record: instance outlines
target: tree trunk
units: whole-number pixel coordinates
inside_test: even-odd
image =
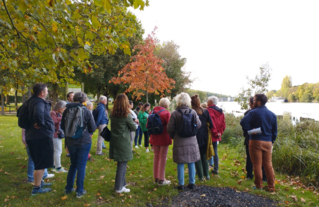
[[[52,106],[54,107],[55,106],[57,101],[58,93],[59,86],[57,84],[53,84],[53,85],[52,89],[53,87],[52,97],[53,101]]]
[[[66,82],[66,89],[65,87],[66,91],[65,96],[65,100],[67,100],[68,88],[68,82]]]
[[[2,89],[1,90],[1,115],[5,115],[4,110],[4,95]]]
[[[21,87],[21,92],[22,90],[21,94],[22,92],[22,102],[23,104],[26,100],[26,93],[24,92],[24,88],[25,88],[23,84]]]
[[[97,86],[97,100],[99,100],[100,96],[101,87],[99,86]]]
[[[10,105],[9,94],[7,94],[6,97],[6,104],[9,105]]]
[[[18,105],[18,98],[17,94],[18,92],[16,88],[15,95],[15,106],[17,109]]]

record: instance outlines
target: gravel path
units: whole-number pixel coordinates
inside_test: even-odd
[[[197,186],[195,190],[190,190],[188,189],[180,193],[169,202],[164,200],[160,206],[185,207],[204,207],[208,206],[213,207],[217,206],[234,207],[246,207],[244,206],[251,207],[256,206],[260,207],[265,206],[276,206],[277,202],[270,199],[255,195],[244,192],[237,191],[231,188],[225,187],[221,188],[206,186]]]

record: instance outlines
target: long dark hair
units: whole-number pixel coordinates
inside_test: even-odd
[[[127,117],[130,112],[129,106],[129,102],[128,98],[125,94],[121,94],[117,96],[114,102],[114,105],[112,110],[111,115],[115,117]]]
[[[201,102],[199,97],[198,94],[194,94],[196,95],[191,96],[191,103],[192,109],[193,109],[198,113],[196,114],[201,115],[203,113],[201,105]]]
[[[149,103],[145,103],[142,108],[141,111],[144,112],[146,111],[146,107],[150,106],[150,104]]]

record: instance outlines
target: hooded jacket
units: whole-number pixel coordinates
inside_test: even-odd
[[[52,119],[50,115],[51,106],[50,103],[37,96],[32,96],[28,102],[28,120],[31,126],[28,130],[27,128],[25,134],[27,140],[39,139],[41,138],[43,139],[48,138],[52,139],[55,130],[54,129],[54,124]],[[38,129],[34,128],[34,124],[38,124],[36,125],[41,128]]]
[[[169,120],[171,116],[170,112],[166,110],[165,110],[158,114],[160,117],[163,127],[163,133],[154,135],[152,134],[150,137],[150,143],[153,145],[160,146],[164,146],[171,145],[172,143],[172,141],[167,131],[167,125]],[[156,106],[153,110],[154,113],[158,113],[160,110],[165,109],[164,107]]]
[[[209,105],[207,109],[208,110],[213,123],[213,127],[211,128],[212,140],[214,142],[221,141],[221,137],[218,137],[218,133],[220,133],[222,135],[226,127],[225,121],[225,117],[221,108],[220,108],[215,105]]]

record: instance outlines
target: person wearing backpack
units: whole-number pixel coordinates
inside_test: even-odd
[[[110,146],[109,155],[110,159],[112,159],[117,162],[117,168],[115,182],[115,186],[114,188],[116,193],[126,193],[130,192],[130,189],[126,188],[126,184],[127,186],[125,175],[128,161],[132,160],[133,156],[131,148],[131,141],[130,132],[136,130],[136,125],[132,118],[130,110],[129,100],[125,94],[121,94],[116,97],[110,118],[111,122],[111,131]]]
[[[218,149],[217,151],[218,142],[220,142],[222,138],[222,134],[223,134],[226,127],[225,118],[224,114],[222,109],[216,106],[218,102],[218,98],[214,96],[209,96],[207,102],[208,108],[207,108],[214,125],[211,131],[213,145],[215,156],[213,156],[214,162],[214,168],[212,171],[213,174],[218,174],[219,164]]]
[[[195,164],[200,158],[200,154],[197,139],[196,137],[197,131],[201,126],[201,122],[195,110],[190,109],[189,107],[191,104],[191,99],[187,93],[182,93],[176,96],[177,108],[172,113],[169,121],[167,126],[167,130],[170,137],[174,139],[173,150],[173,161],[177,164],[178,182],[178,190],[184,190],[184,165],[186,162],[188,166],[189,176],[189,181],[188,188],[193,189],[195,188]]]
[[[104,153],[102,151],[103,144],[104,140],[102,136],[100,135],[104,128],[108,123],[108,119],[106,114],[105,107],[107,103],[107,97],[101,95],[99,100],[100,102],[96,108],[93,112],[93,114],[96,126],[98,127],[98,131],[99,131],[97,144],[96,155],[104,155]]]
[[[149,148],[149,133],[146,126],[147,122],[147,119],[149,115],[150,105],[149,103],[145,103],[140,111],[139,110],[138,118],[141,128],[142,131],[144,135],[144,145],[146,149],[146,153],[150,152],[149,151],[148,146]]]
[[[65,131],[65,136],[66,144],[69,150],[71,163],[68,173],[67,178],[67,184],[65,188],[65,194],[69,194],[74,190],[73,186],[74,184],[75,176],[77,173],[76,190],[76,197],[80,198],[87,193],[84,189],[84,184],[85,172],[87,161],[88,155],[91,148],[92,141],[90,133],[92,133],[96,130],[96,126],[93,117],[90,112],[83,104],[87,99],[87,95],[82,92],[77,92],[74,96],[74,103],[67,104],[67,107],[62,116],[61,127]]]
[[[153,163],[153,176],[155,180],[155,182],[159,185],[168,185],[171,183],[170,181],[165,179],[165,169],[167,158],[167,156],[169,145],[173,144],[172,143],[172,141],[168,134],[167,129],[167,125],[171,115],[169,111],[166,111],[170,104],[170,101],[166,98],[161,98],[159,102],[159,106],[156,106],[151,113],[152,114],[158,114],[158,115],[160,119],[160,123],[162,126],[162,131],[155,134],[151,134],[150,137],[150,143],[154,146],[152,146],[154,154]],[[150,120],[151,115],[150,114],[149,119],[147,124],[147,128],[149,128]]]
[[[53,144],[52,139],[54,132],[54,124],[52,119],[50,115],[50,111],[51,107],[50,103],[45,100],[48,94],[48,89],[46,84],[40,83],[36,83],[33,87],[33,96],[25,103],[19,108],[17,115],[19,119],[18,122],[19,126],[26,129],[25,134],[25,139],[29,149],[30,155],[34,163],[34,186],[31,195],[33,195],[50,192],[52,188],[43,188],[51,185],[51,183],[45,183],[42,179],[44,174],[45,168],[49,168],[53,166]]]
[[[213,126],[213,124],[209,114],[208,110],[201,107],[200,97],[196,94],[191,97],[191,103],[192,107],[196,112],[201,122],[201,126],[196,135],[198,144],[199,145],[200,155],[201,159],[195,163],[195,166],[197,174],[200,180],[203,181],[204,179],[204,175],[206,180],[210,180],[209,172],[208,163],[206,159],[206,154],[208,142],[208,133],[210,133],[207,128],[211,129]],[[208,128],[207,126],[208,123]]]

